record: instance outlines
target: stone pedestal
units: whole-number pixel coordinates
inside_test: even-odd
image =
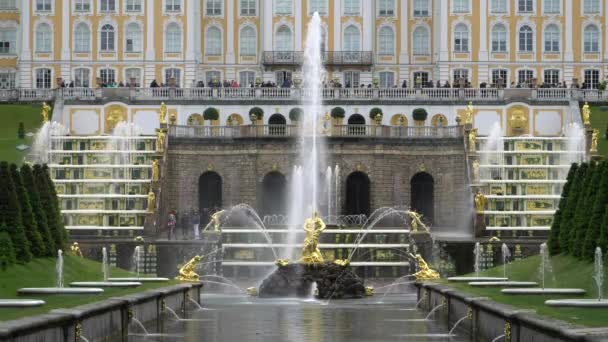
[[[475,220],[475,236],[478,237],[483,236],[485,232],[486,226],[485,221],[485,217],[483,213],[476,213]]]

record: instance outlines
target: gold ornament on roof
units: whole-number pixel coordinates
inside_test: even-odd
[[[599,130],[597,129],[593,129],[591,140],[590,152],[597,152],[598,150],[599,132]]]
[[[315,210],[313,217],[306,219],[305,223],[303,227],[306,233],[306,237],[304,241],[302,256],[300,260],[302,263],[311,264],[321,263],[325,261],[324,260],[322,255],[318,246],[319,240],[321,233],[325,230],[326,226],[322,219],[321,219]]]
[[[178,276],[174,279],[181,281],[186,281],[195,282],[200,280],[199,275],[195,271],[197,267],[199,262],[203,259],[201,256],[196,255],[189,261],[179,269]]]
[[[41,116],[42,114],[42,120],[43,124],[49,121],[50,114],[51,108],[46,102],[43,102],[42,107]]]
[[[436,280],[441,278],[438,272],[430,268],[429,266],[419,253],[415,255],[410,254],[410,256],[416,260],[418,265],[418,271],[414,275],[417,281],[421,281]]]
[[[585,103],[582,108],[582,112],[583,124],[585,125],[589,125],[590,123],[590,113],[591,115],[590,107],[587,101]]]
[[[475,152],[476,150],[476,143],[477,129],[471,129],[469,133],[468,139],[469,143],[469,151],[471,152]]]
[[[166,104],[163,102],[162,101],[160,106],[159,113],[159,122],[161,125],[166,124],[166,118],[168,109],[167,108]]]

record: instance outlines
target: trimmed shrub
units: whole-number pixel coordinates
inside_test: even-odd
[[[213,107],[208,107],[203,113],[203,119],[206,120],[212,121],[220,119],[219,118],[219,110]]]
[[[596,193],[596,190],[600,181],[602,168],[598,165],[592,163],[588,170],[583,188],[583,197],[580,198],[576,208],[576,212],[573,220],[574,225],[571,234],[569,249],[569,253],[577,258],[581,258],[588,223]]]
[[[13,247],[12,241],[8,232],[5,224],[0,225],[0,269],[4,271],[7,267],[16,262],[16,256],[15,251]]]
[[[24,139],[25,137],[25,130],[23,122],[19,122],[18,131],[17,135],[19,139]]]
[[[38,230],[36,221],[33,213],[28,194],[23,184],[22,177],[19,170],[15,164],[11,164],[10,169],[10,173],[18,196],[21,213],[21,217],[24,231],[27,238],[30,244],[30,250],[34,257],[41,257],[45,256],[45,246],[41,236]]]
[[[48,227],[55,249],[52,254],[56,256],[56,249],[63,249],[64,245],[63,240],[63,235],[60,228],[60,216],[55,212],[45,173],[41,165],[34,165],[33,172],[35,179],[36,189],[39,194],[42,206],[42,209],[47,219]]]
[[[382,109],[378,108],[379,107],[375,107],[370,110],[369,116],[372,120],[376,120],[375,119],[378,114],[383,115]]]
[[[562,252],[559,239],[560,231],[560,222],[568,200],[568,196],[579,164],[573,163],[569,171],[566,184],[564,185],[557,211],[555,213],[553,222],[551,227],[550,234],[548,241],[548,245],[549,249],[551,255],[556,255]]]
[[[345,116],[345,112],[344,108],[340,107],[334,107],[331,111],[331,117],[335,119],[342,118],[346,117]]]
[[[417,108],[413,110],[413,119],[416,121],[424,121],[428,118],[428,114],[426,110],[422,108]]]
[[[303,110],[300,108],[292,108],[289,113],[289,119],[292,121],[300,121],[302,117],[303,113]]]
[[[39,194],[30,165],[25,164],[21,166],[21,176],[30,201],[31,206],[35,221],[37,225],[37,230],[44,242],[45,246],[45,256],[53,256],[57,250],[52,235],[49,230],[48,225],[47,217],[43,209]]]
[[[21,216],[21,211],[17,194],[9,169],[8,163],[2,162],[0,166],[0,222],[4,223],[6,226],[14,247],[16,258],[19,263],[26,263],[30,261],[32,257],[30,250],[30,244],[23,228]]]
[[[58,227],[58,231],[61,235],[63,245],[61,246],[65,247],[68,243],[69,239],[68,233],[64,226],[63,219],[61,212],[61,208],[55,187],[53,182],[50,176],[50,171],[47,165],[45,163],[42,167],[44,176],[46,177],[46,182],[48,186],[49,194],[51,198],[51,202],[53,207],[54,213],[56,215]]]
[[[582,195],[583,191],[582,187],[587,173],[588,165],[587,163],[582,163],[580,167],[578,168],[571,188],[566,207],[560,222],[559,242],[563,253],[568,253],[569,251],[571,232],[573,228],[573,223],[577,204]]]
[[[604,162],[602,165],[602,175],[599,183],[594,184],[598,189],[590,212],[586,235],[584,239],[585,246],[583,252],[583,258],[590,261],[594,259],[595,247],[600,246],[604,252],[608,246],[608,233],[605,226],[608,212],[606,205],[608,202],[608,163]]]
[[[250,109],[249,113],[250,117],[252,114],[256,115],[257,120],[261,120],[264,116],[264,111],[259,107],[254,107]]]
[[[608,205],[607,205],[603,207],[604,209],[604,214],[602,218],[601,225],[598,226],[600,231],[599,232],[599,236],[597,244],[598,247],[602,248],[602,251],[606,250],[608,246]],[[591,224],[594,222],[592,221],[589,223]],[[608,260],[608,256],[606,258],[607,262]],[[604,254],[608,255],[608,253]]]

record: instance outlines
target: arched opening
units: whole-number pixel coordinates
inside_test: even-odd
[[[262,183],[262,197],[261,210],[262,216],[269,215],[286,215],[287,199],[287,184],[285,176],[281,173],[276,171],[272,171],[265,176]]]
[[[425,172],[419,172],[412,177],[411,182],[411,209],[423,215],[423,220],[428,223],[432,224],[434,219],[434,180],[432,176]]]
[[[275,113],[269,117],[269,122],[268,120],[269,126],[269,135],[284,135],[286,134],[286,130],[285,126],[287,122],[286,123],[286,119],[282,114],[278,113]]]
[[[347,124],[348,122],[348,135],[365,135],[365,118],[360,114],[352,114],[348,119]]]
[[[222,207],[222,178],[217,172],[209,171],[202,174],[199,179],[199,212],[201,216],[201,225],[205,225],[209,220],[211,215]]]
[[[370,179],[365,173],[357,171],[352,173],[347,177],[346,184],[346,204],[345,215],[358,215],[363,214],[369,217],[370,211]]]

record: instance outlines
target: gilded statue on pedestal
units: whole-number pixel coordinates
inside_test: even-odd
[[[599,137],[599,131],[598,129],[594,129],[592,133],[591,141],[590,152],[597,152]]]
[[[165,139],[165,133],[161,130],[159,130],[157,134],[157,138],[156,147],[157,152],[161,152],[164,151]]]
[[[199,275],[195,271],[197,267],[199,262],[203,259],[201,256],[196,255],[189,261],[179,269],[178,276],[174,279],[181,281],[189,281],[194,282],[199,281]]]
[[[171,125],[175,125],[177,122],[177,114],[174,112],[172,112],[169,116],[169,121]]]
[[[154,182],[158,182],[160,178],[160,173],[159,164],[157,159],[154,159],[152,163],[152,181]]]
[[[147,203],[147,209],[149,213],[153,213],[155,211],[156,197],[154,192],[150,191],[148,194]]]
[[[214,232],[220,232],[221,220],[222,215],[225,213],[225,210],[220,210],[211,215],[211,218],[209,222],[203,230],[206,231],[213,226]]]
[[[474,200],[475,204],[476,212],[480,214],[484,212],[485,208],[486,200],[485,196],[481,192],[479,189],[475,195]]]
[[[306,237],[304,243],[302,254],[300,261],[303,263],[309,264],[322,263],[324,260],[322,255],[319,249],[318,244],[321,233],[325,230],[326,226],[322,219],[319,217],[317,212],[315,211],[312,218],[307,218],[303,227],[306,233]]]
[[[42,107],[41,116],[42,114],[42,120],[43,124],[49,121],[49,119],[51,108],[46,102],[43,102]]]
[[[78,243],[79,242],[74,242],[70,248],[71,252],[76,256],[83,258],[83,255]]]
[[[474,182],[478,182],[480,179],[480,171],[479,169],[480,165],[478,160],[474,160],[472,164],[473,172],[473,180]]]
[[[473,122],[473,117],[474,111],[472,102],[469,102],[465,111],[465,124],[472,124]]]
[[[163,101],[160,106],[159,115],[159,122],[161,125],[166,124],[167,108],[166,104]]]
[[[414,211],[411,210],[407,212],[411,219],[411,224],[410,222],[411,228],[409,232],[414,233],[418,232],[418,227],[424,228],[423,229],[427,232],[429,231],[428,227],[421,221],[422,215]]]
[[[475,152],[476,150],[476,139],[477,129],[471,129],[469,133],[468,139],[469,145],[469,151],[471,152]]]
[[[583,124],[585,125],[589,125],[590,123],[590,113],[591,115],[590,107],[586,101],[584,105],[582,108],[582,112]]]
[[[417,281],[437,280],[441,277],[438,272],[434,270],[433,271],[419,253],[415,255],[409,254],[412,258],[416,259],[418,266],[419,271],[414,274]]]

